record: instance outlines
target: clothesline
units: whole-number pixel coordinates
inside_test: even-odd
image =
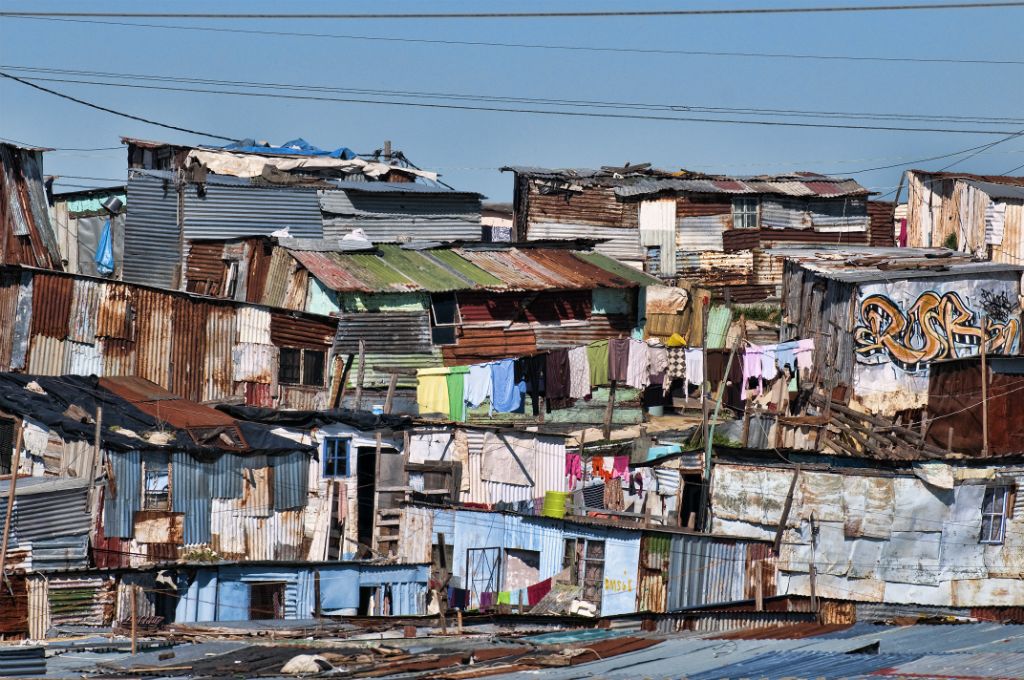
[[[687,384],[699,387],[702,394],[712,372],[705,365],[705,351],[702,347],[666,346],[656,339],[612,338],[570,348],[562,348],[515,358],[505,358],[464,366],[418,369],[417,374],[417,401],[421,415],[434,413],[456,421],[465,421],[467,408],[477,408],[488,401],[490,413],[526,412],[526,396],[530,397],[533,416],[545,407],[551,410],[569,407],[577,400],[591,398],[594,389],[615,383],[638,389],[659,384],[665,393],[673,379],[685,379]],[[797,369],[811,366],[814,339],[806,339],[761,346],[750,343],[738,352],[737,370],[741,370],[743,396],[762,393],[765,380],[771,381],[788,367],[794,379]]]

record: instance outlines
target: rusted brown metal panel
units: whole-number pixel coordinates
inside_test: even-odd
[[[138,320],[137,329],[137,360],[136,369],[138,375],[160,385],[168,385],[172,338],[173,306],[173,297],[163,292],[151,290],[140,290],[137,299]]]
[[[202,401],[203,366],[206,353],[206,323],[209,309],[208,305],[188,298],[175,298],[173,303],[174,313],[172,331],[170,383],[168,387],[175,394],[194,401]]]
[[[226,271],[226,265],[223,258],[224,248],[223,242],[214,242],[194,241],[189,244],[189,252],[187,262],[187,290],[194,293],[216,297],[223,297]]]
[[[131,402],[140,410],[176,428],[180,429],[214,427],[226,427],[236,425],[235,421],[228,415],[212,407],[186,400],[163,388],[142,379],[130,376],[100,378],[100,385],[115,394]]]
[[[868,231],[838,232],[817,231],[813,229],[761,229],[761,246],[768,249],[776,244],[800,243],[837,245],[868,245]]]
[[[134,535],[137,542],[145,544],[170,544],[179,545],[183,544],[184,522],[184,514],[161,511],[142,511],[135,512],[134,519]]]
[[[101,343],[103,359],[103,374],[108,376],[134,375],[136,367],[136,345],[134,341],[115,338],[104,338],[97,341]]]
[[[895,247],[895,202],[879,201],[868,201],[867,207],[870,221],[869,228],[870,245],[882,247]]]
[[[301,311],[306,309],[306,302],[310,275],[307,269],[293,266],[288,277],[288,285],[281,306],[287,309]]]
[[[588,188],[581,192],[558,192],[550,193],[537,182],[531,182],[529,186],[528,218],[530,222],[556,222],[629,228],[638,228],[639,203],[619,201],[612,187],[600,187]]]
[[[207,350],[204,362],[203,389],[203,401],[222,398],[232,393],[233,371],[233,357],[232,352],[234,343],[235,311],[232,307],[225,305],[211,305],[207,319],[206,332],[206,344]]]
[[[980,357],[931,364],[927,413],[931,422],[928,431],[928,438],[931,443],[943,449],[950,445],[954,452],[980,456],[982,451],[983,413],[981,398],[982,378]],[[988,413],[988,443],[990,455],[1018,454],[1024,452],[1024,411],[1020,407],[1020,396],[1024,391],[1024,374],[1017,372],[1024,363],[1022,358],[1004,359],[990,358],[988,369],[987,401]],[[1002,372],[997,369],[1003,362],[1016,364],[1015,372]]]
[[[246,294],[246,301],[256,303],[263,299],[268,277],[268,272],[275,247],[272,243],[263,239],[253,239],[248,242],[250,263],[249,263]]]
[[[337,330],[337,321],[310,317],[294,316],[276,311],[271,311],[270,334],[272,344],[281,347],[312,349],[325,351],[329,350]]]
[[[21,286],[21,272],[7,270],[0,273],[0,367],[7,371],[11,366],[11,355],[13,346],[18,299]]]
[[[273,407],[274,403],[271,383],[266,384],[247,382],[237,383],[245,400],[245,404],[249,406],[268,407]]]
[[[692,196],[678,196],[676,203],[676,212],[677,218],[688,217],[702,217],[724,215],[731,215],[731,200],[723,200],[719,197],[704,197]]]
[[[280,387],[280,398],[278,407],[283,409],[304,410],[318,410],[327,408],[325,390],[321,388],[288,385]]]
[[[507,330],[500,328],[463,328],[463,334],[457,339],[457,345],[442,348],[446,365],[462,365],[476,363],[500,358],[522,356],[535,353],[537,348],[535,335],[533,329]]]
[[[38,149],[27,149],[8,144],[0,144],[0,248],[0,264],[18,264],[62,271],[63,265],[50,222],[42,173],[42,151]]]
[[[760,243],[760,230],[756,229],[728,229],[722,232],[723,246],[725,252],[733,252],[743,250],[751,250],[759,247]]]
[[[106,282],[103,288],[103,294],[100,301],[96,332],[97,337],[135,340],[136,297],[140,289],[132,285],[114,282]]]
[[[34,276],[33,287],[33,307],[31,329],[32,335],[42,335],[63,340],[68,337],[69,326],[68,325],[71,308],[74,280],[68,277],[54,276],[37,272]]]
[[[538,350],[580,346],[598,340],[621,337],[628,337],[634,325],[632,317],[628,315],[593,315],[585,326],[567,326],[539,325],[534,328]]]

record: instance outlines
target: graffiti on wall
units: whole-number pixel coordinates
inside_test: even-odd
[[[884,293],[869,294],[860,303],[858,323],[854,330],[856,353],[863,358],[880,357],[881,361],[890,361],[904,371],[917,372],[933,361],[978,355],[984,335],[986,351],[992,353],[1014,353],[1017,347],[1020,330],[1020,320],[1012,315],[1020,309],[1005,291],[980,290],[978,309],[972,309],[958,290],[939,292],[929,290],[921,293],[909,307],[902,305]]]

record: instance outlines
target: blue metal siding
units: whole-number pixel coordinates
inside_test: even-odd
[[[270,457],[269,461],[273,468],[274,510],[284,510],[303,507],[307,504],[308,494],[309,464],[309,457],[305,452],[297,451]]]
[[[188,545],[209,543],[211,539],[211,520],[212,500],[209,488],[210,471],[214,467],[212,463],[203,463],[186,453],[178,452],[172,454],[172,511],[184,513],[184,543]]]
[[[105,498],[104,519],[104,533],[105,537],[126,538],[133,538],[133,529],[134,513],[141,508],[141,457],[139,451],[123,452],[110,451],[108,454],[113,472],[113,480],[108,482]]]
[[[211,472],[210,485],[211,497],[221,499],[234,499],[241,498],[243,493],[242,462],[242,457],[234,454],[223,454],[213,463]]]

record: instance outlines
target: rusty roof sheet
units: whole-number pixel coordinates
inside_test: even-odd
[[[290,250],[290,254],[326,286],[338,292],[388,293],[407,292],[438,292],[468,290],[506,291],[559,290],[589,290],[595,288],[633,288],[644,285],[657,285],[659,281],[638,271],[628,270],[624,265],[605,257],[596,257],[593,252],[550,247],[507,247],[485,248],[448,247],[412,249],[392,244],[381,244],[374,251],[354,253],[302,251]]]
[[[136,377],[126,376],[122,377],[104,377],[99,379],[99,385],[126,400],[141,411],[176,428],[234,427],[236,422],[230,416],[211,407],[184,399],[147,380]]]

